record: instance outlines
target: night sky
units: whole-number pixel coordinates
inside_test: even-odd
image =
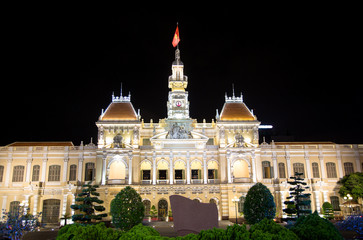
[[[308,6],[292,7],[288,10],[274,11],[243,7],[217,7],[212,10],[176,7],[168,9],[164,7],[157,11],[146,8],[124,8],[117,12],[97,11],[44,11],[10,10],[2,30],[2,53],[1,122],[3,130],[0,136],[0,147],[16,141],[72,141],[76,145],[89,142],[92,136],[96,143],[97,131],[95,124],[101,112],[110,104],[113,90],[118,97],[122,81],[124,96],[130,91],[134,109],[140,109],[142,118],[147,122],[152,118],[155,122],[167,116],[168,77],[171,73],[171,64],[174,59],[174,49],[171,44],[177,21],[179,22],[181,59],[184,64],[184,72],[189,78],[188,87],[191,117],[209,122],[215,117],[216,109],[222,110],[225,93],[232,96],[232,84],[234,83],[236,95],[243,93],[244,101],[262,124],[272,124],[274,129],[260,133],[268,139],[296,141],[330,141],[338,143],[363,143],[361,72],[361,56],[358,52],[362,41],[358,37],[362,27],[358,25],[358,16],[353,11],[355,7],[328,6],[312,7]]]

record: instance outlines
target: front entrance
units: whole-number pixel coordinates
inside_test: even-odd
[[[55,199],[49,199],[43,201],[42,221],[42,223],[55,224],[57,224],[59,221],[60,201],[61,200]]]
[[[158,204],[158,217],[160,221],[165,221],[167,216],[168,210],[168,204],[166,200],[165,199],[161,199]]]

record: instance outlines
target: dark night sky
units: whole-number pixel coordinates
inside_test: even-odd
[[[171,72],[171,64],[174,58],[174,49],[171,44],[177,21],[179,22],[181,59],[184,63],[185,74],[189,77],[188,87],[191,117],[201,121],[204,117],[209,123],[215,116],[215,110],[223,107],[225,93],[232,94],[232,83],[234,83],[236,94],[243,93],[245,103],[251,108],[263,124],[272,124],[274,129],[263,134],[277,136],[286,135],[297,141],[331,141],[339,143],[363,143],[363,130],[361,117],[362,101],[358,60],[358,34],[361,30],[353,6],[347,7],[340,6],[312,8],[308,6],[277,11],[244,8],[222,7],[212,10],[172,8],[168,9],[156,11],[149,9],[123,9],[118,12],[78,11],[20,11],[11,10],[2,31],[6,44],[2,44],[3,60],[0,122],[3,129],[0,139],[0,146],[16,141],[72,141],[78,146],[81,140],[88,144],[90,137],[97,138],[97,129],[95,124],[101,112],[110,103],[112,91],[119,95],[121,81],[125,95],[130,91],[135,109],[140,108],[142,117],[147,122],[152,118],[154,122],[166,117],[166,105],[168,92],[167,80]]]

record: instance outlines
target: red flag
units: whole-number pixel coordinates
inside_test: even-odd
[[[178,44],[180,40],[179,35],[179,33],[178,26],[177,26],[174,36],[172,43],[173,47],[176,47]]]

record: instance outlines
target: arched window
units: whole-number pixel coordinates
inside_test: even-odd
[[[332,206],[333,206],[333,210],[336,211],[340,211],[339,202],[339,197],[335,196],[331,196],[330,198]]]
[[[23,182],[24,172],[24,166],[14,166],[13,173],[12,181],[15,182]]]
[[[4,169],[4,166],[0,165],[0,182],[2,182]]]
[[[74,164],[70,166],[69,181],[76,181],[77,169],[77,165]]]
[[[345,162],[344,165],[344,167],[345,175],[349,175],[353,173],[354,173],[353,163],[349,162]]]
[[[270,165],[270,162],[268,161],[263,161],[262,164],[263,178],[271,178],[273,177],[273,173],[272,168]]]
[[[95,173],[95,164],[90,162],[88,163],[86,163],[85,168],[85,181],[93,181]]]
[[[48,181],[60,181],[60,176],[61,166],[59,165],[51,165],[50,167],[49,165],[49,170]]]
[[[144,216],[147,217],[151,216],[150,215],[150,212],[151,204],[150,200],[143,200],[143,204],[145,208],[144,212]]]
[[[294,163],[293,166],[293,170],[295,174],[295,172],[300,173],[302,173],[301,177],[304,178],[305,178],[304,165],[303,163]]]
[[[285,164],[280,162],[278,165],[279,171],[279,178],[286,178],[285,169]]]
[[[327,173],[327,177],[330,178],[337,178],[336,168],[335,163],[331,162],[327,162],[329,163],[326,163]]]
[[[318,178],[320,177],[319,170],[319,166],[317,162],[313,162],[312,165],[313,178]]]
[[[239,213],[243,213],[244,207],[245,198],[246,197],[242,196],[239,198],[238,207],[238,211]]]
[[[32,181],[39,181],[40,167],[39,165],[34,165],[33,168],[32,177]]]
[[[19,207],[20,203],[19,201],[13,201],[11,202],[10,203],[10,211],[11,213],[15,213],[19,211]]]

